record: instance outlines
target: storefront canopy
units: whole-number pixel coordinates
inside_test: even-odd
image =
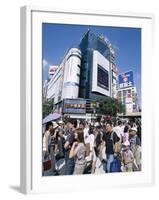
[[[43,124],[47,123],[47,122],[56,120],[60,118],[61,118],[61,114],[57,113],[52,113],[50,114],[43,119]]]

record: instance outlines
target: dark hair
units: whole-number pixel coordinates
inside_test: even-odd
[[[45,127],[45,131],[46,131],[51,127],[49,126],[53,126],[53,123],[51,122],[47,122]]]
[[[99,125],[94,128],[98,129],[101,129],[102,127],[103,126]]]
[[[74,128],[78,127],[77,126],[77,120],[75,119],[71,119],[71,118],[67,120],[67,123],[69,123],[73,124]]]
[[[118,126],[122,125],[122,122],[119,120],[117,124],[118,124]]]
[[[111,121],[107,121],[106,126],[108,123],[111,127],[113,125]]]
[[[129,130],[129,126],[126,125],[124,129],[124,133],[127,133]]]
[[[83,143],[84,143],[84,134],[83,129],[79,128],[78,127],[75,131],[77,134],[77,141]]]
[[[85,122],[84,121],[80,121],[79,125],[81,125],[85,126]]]
[[[89,129],[88,134],[89,132],[89,135],[94,133],[94,126],[91,126]]]

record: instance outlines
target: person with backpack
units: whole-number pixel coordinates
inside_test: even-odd
[[[110,172],[111,163],[114,161],[114,156],[117,156],[118,151],[119,153],[119,148],[120,148],[118,143],[120,140],[120,139],[117,135],[113,130],[113,127],[111,122],[108,122],[106,125],[106,132],[103,132],[103,138],[102,136],[103,144],[102,142],[103,149],[105,145],[106,149],[106,153],[105,151],[106,155],[107,163],[106,162],[105,172],[108,173]]]

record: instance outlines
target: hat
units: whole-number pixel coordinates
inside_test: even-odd
[[[64,124],[64,123],[61,119],[60,121],[59,119],[58,124]]]
[[[137,129],[134,127],[133,127],[128,131],[133,131],[137,132]]]
[[[99,122],[95,122],[94,126],[96,127],[100,126]]]
[[[122,144],[125,146],[129,146],[131,144],[129,143],[131,142],[127,141]]]
[[[57,128],[58,126],[59,125],[55,122],[51,122],[53,123],[53,129]]]

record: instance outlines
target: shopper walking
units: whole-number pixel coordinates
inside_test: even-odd
[[[115,157],[116,155],[119,151],[120,147],[118,143],[120,140],[120,139],[117,135],[113,130],[112,123],[110,122],[106,124],[106,132],[103,133],[103,138],[102,136],[103,142],[103,148],[105,145],[106,149],[106,157],[107,161],[106,165],[105,172],[109,173],[110,171],[110,166],[114,159],[114,155]]]
[[[67,124],[67,131],[65,135],[66,135],[66,140],[64,145],[65,153],[65,175],[72,175],[74,170],[75,161],[74,157],[71,157],[69,158],[70,151],[72,146],[75,141],[75,130],[77,126],[77,120],[75,119],[68,119]]]
[[[84,142],[84,134],[83,129],[79,128],[75,130],[75,139],[78,140],[74,142],[71,149],[69,156],[70,160],[71,158],[75,158],[76,161],[75,162],[74,174],[83,174],[86,164],[86,158],[85,160],[86,154],[86,148]]]

